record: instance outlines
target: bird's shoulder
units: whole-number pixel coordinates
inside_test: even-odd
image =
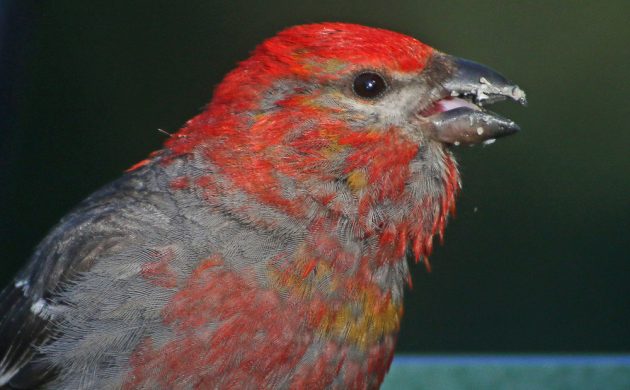
[[[138,241],[133,233],[153,228],[152,219],[161,217],[150,212],[161,208],[156,203],[172,201],[162,194],[162,188],[151,166],[126,174],[95,192],[64,217],[48,234],[37,247],[27,264],[0,293],[0,384],[0,389],[4,385],[10,388],[32,388],[50,379],[55,374],[48,365],[34,358],[38,353],[39,348],[57,335],[55,315],[64,309],[63,291],[84,274],[91,271],[100,259],[126,250]]]

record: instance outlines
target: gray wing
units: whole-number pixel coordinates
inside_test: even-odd
[[[137,219],[137,213],[125,213],[123,208],[132,206],[146,198],[153,178],[149,169],[126,175],[89,197],[59,223],[39,245],[28,264],[0,294],[0,388],[24,389],[37,387],[55,378],[55,370],[38,358],[39,348],[58,336],[55,321],[55,310],[64,305],[63,298],[56,294],[77,276],[91,269],[97,259],[130,243],[128,228],[130,224],[141,224]]]

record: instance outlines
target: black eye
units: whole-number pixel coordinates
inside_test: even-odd
[[[386,90],[387,84],[383,78],[379,74],[372,72],[364,72],[358,75],[357,75],[353,82],[353,89],[356,94],[361,97],[366,98],[373,98],[377,97]]]

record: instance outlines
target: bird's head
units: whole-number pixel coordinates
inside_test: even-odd
[[[446,213],[459,186],[457,172],[448,147],[452,145],[486,142],[516,132],[519,128],[514,122],[482,108],[483,104],[509,99],[525,103],[525,94],[521,89],[494,71],[479,64],[444,54],[406,35],[380,29],[344,23],[324,23],[292,27],[264,42],[219,84],[207,110],[192,120],[166,144],[175,156],[199,151],[230,184],[263,204],[299,215],[313,214],[304,199],[308,198],[333,210],[363,219],[361,225],[368,230],[383,227],[386,210],[376,210],[376,205],[395,203],[404,198],[418,204],[431,199],[449,199],[439,203],[436,218]]]
[[[525,103],[525,94],[520,88],[491,69],[479,64],[444,54],[409,36],[386,30],[344,23],[323,23],[297,26],[287,29],[260,45],[251,56],[227,76],[217,89],[213,100],[203,117],[209,124],[236,114],[252,117],[250,121],[243,123],[248,130],[256,124],[256,118],[277,113],[304,114],[292,117],[297,123],[306,119],[305,115],[326,116],[328,121],[338,120],[359,130],[386,130],[391,127],[405,128],[408,136],[421,142],[440,142],[446,144],[474,144],[514,133],[519,128],[514,122],[482,109],[482,105],[508,99]],[[195,129],[199,139],[216,132],[213,128],[201,132]],[[196,144],[188,139],[187,144]]]

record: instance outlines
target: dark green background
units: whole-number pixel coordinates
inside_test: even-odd
[[[465,186],[458,203],[458,215],[447,228],[446,243],[432,255],[433,272],[429,274],[420,266],[414,267],[414,290],[407,294],[406,311],[398,346],[400,351],[445,352],[617,352],[630,350],[630,272],[627,228],[630,215],[629,56],[629,5],[626,0],[601,2],[453,1],[269,1],[260,3],[196,1],[20,1],[0,2],[2,29],[0,93],[0,203],[0,281],[5,284],[52,225],[77,202],[161,145],[165,138],[157,129],[174,132],[209,101],[214,85],[261,40],[288,25],[319,21],[348,21],[389,28],[412,35],[441,50],[490,65],[517,82],[528,92],[529,108],[506,104],[494,108],[520,123],[524,132],[490,146],[457,149]]]

